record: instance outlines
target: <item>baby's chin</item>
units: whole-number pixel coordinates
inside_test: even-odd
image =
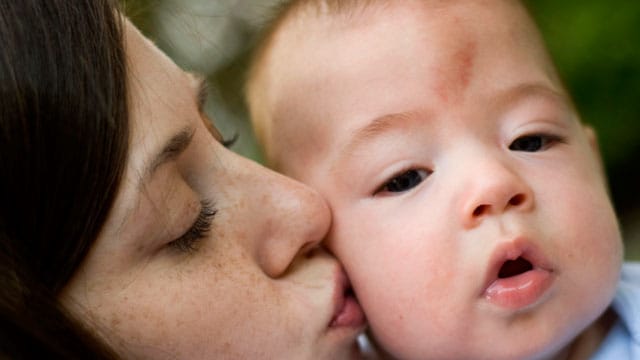
[[[457,326],[458,331],[452,331],[447,335],[445,330],[435,325],[427,329],[417,324],[404,326],[422,329],[408,334],[386,326],[377,333],[374,328],[368,332],[369,342],[382,359],[486,359],[499,360],[556,358],[573,347],[575,339],[581,340],[584,329],[589,327],[602,313],[609,314],[606,306],[604,311],[596,311],[595,315],[587,316],[583,313],[574,313],[574,321],[567,321],[561,324],[557,321],[549,320],[538,321],[536,325],[528,326],[524,324],[511,330],[505,328],[498,330],[488,327],[476,326],[476,331],[467,331],[464,320],[459,320],[461,326]],[[591,345],[591,350],[586,350],[589,355],[596,349]]]

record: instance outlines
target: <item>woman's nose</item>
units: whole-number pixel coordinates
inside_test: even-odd
[[[296,259],[312,256],[314,251],[325,237],[330,226],[331,218],[329,207],[321,196],[310,188],[303,184],[258,165],[254,163],[251,189],[256,192],[250,196],[257,200],[251,215],[255,218],[249,220],[249,226],[255,227],[252,232],[256,238],[252,243],[258,264],[268,276],[275,278],[282,276]]]
[[[472,228],[477,226],[488,217],[500,215],[507,212],[516,211],[524,212],[532,209],[534,202],[533,193],[528,183],[514,170],[496,160],[488,160],[477,164],[471,169],[465,169],[470,173],[465,188],[460,217],[465,228]]]

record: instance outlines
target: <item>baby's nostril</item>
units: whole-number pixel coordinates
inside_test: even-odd
[[[525,197],[523,194],[519,194],[514,196],[510,199],[509,204],[513,206],[517,206],[523,203],[525,199]]]
[[[488,205],[479,205],[474,209],[473,214],[474,217],[477,217],[483,214],[487,211]]]

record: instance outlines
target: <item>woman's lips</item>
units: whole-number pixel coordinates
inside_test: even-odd
[[[514,310],[519,310],[538,303],[553,283],[555,279],[555,275],[548,262],[536,248],[522,238],[499,246],[493,254],[481,296],[491,303],[503,308]]]
[[[359,328],[364,326],[366,322],[364,314],[359,304],[354,295],[347,277],[343,270],[338,272],[337,280],[337,284],[334,303],[334,314],[329,324],[330,328],[345,327]]]

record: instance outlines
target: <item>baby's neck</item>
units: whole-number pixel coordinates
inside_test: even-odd
[[[613,325],[617,319],[617,315],[609,308],[600,318],[586,329],[563,351],[554,358],[554,360],[581,360],[590,358],[597,350]]]

